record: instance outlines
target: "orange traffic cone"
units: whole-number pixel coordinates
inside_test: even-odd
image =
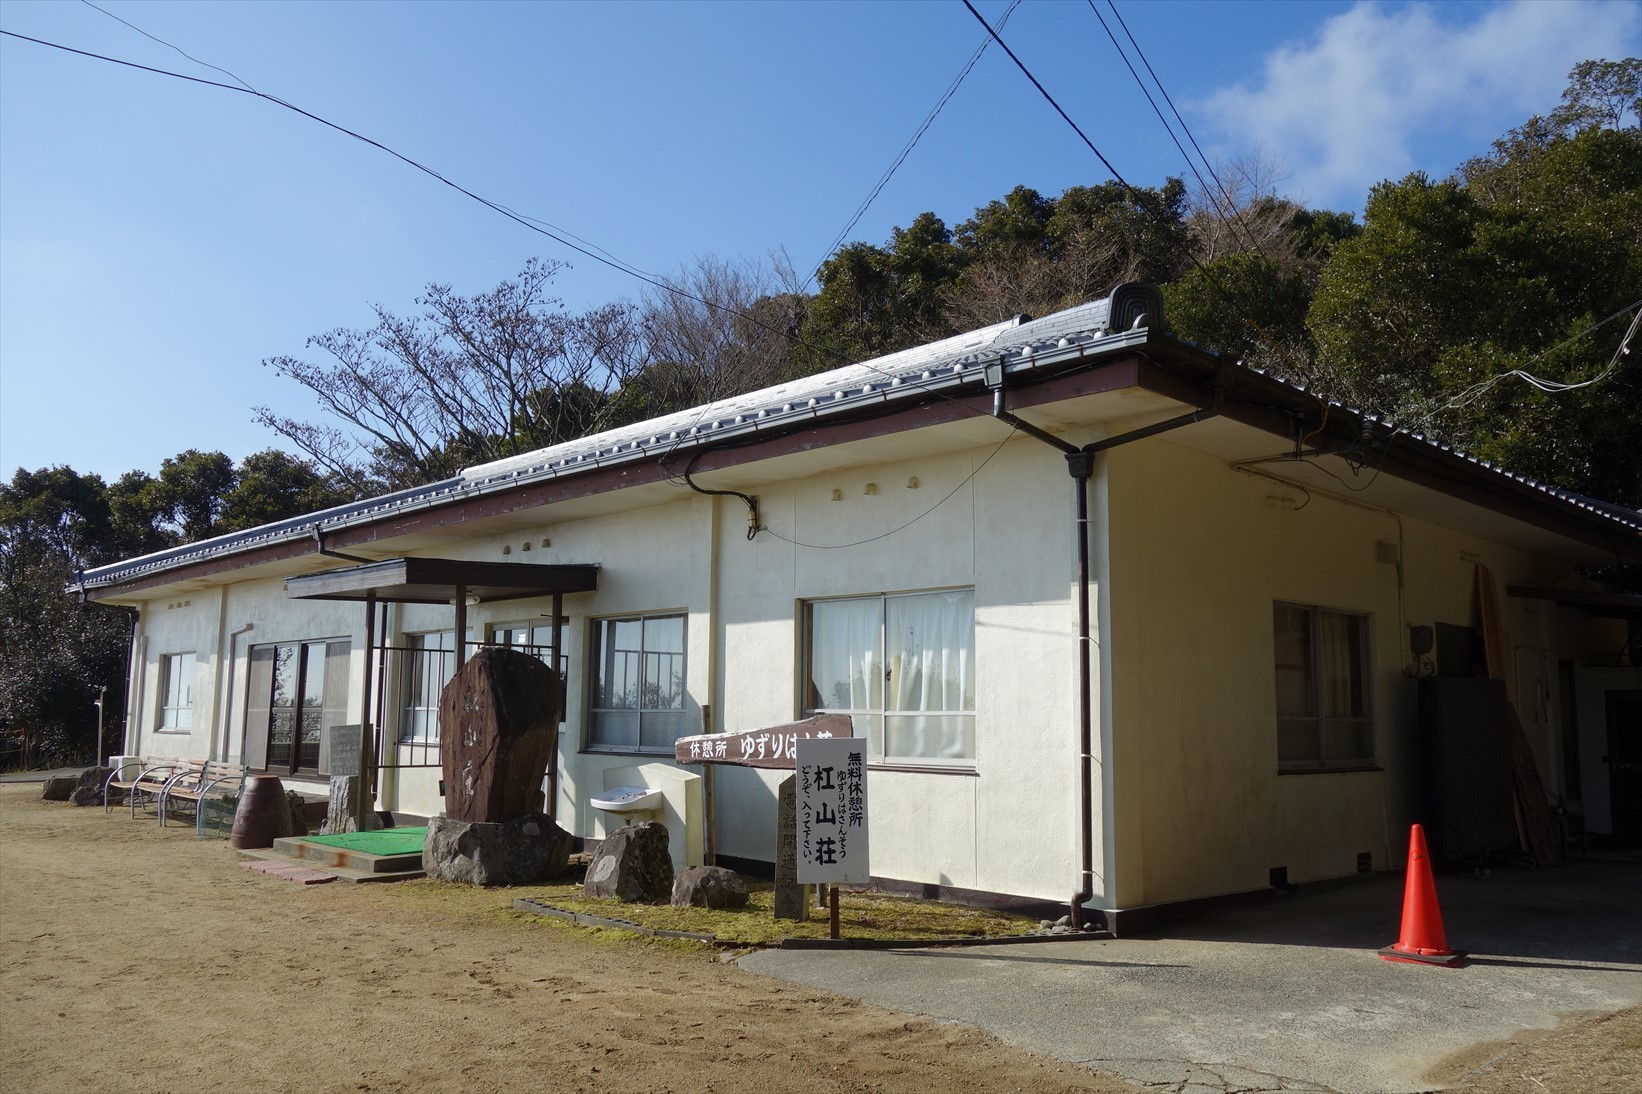
[[[1454,967],[1466,958],[1466,951],[1453,951],[1448,948],[1437,900],[1432,872],[1422,826],[1416,823],[1411,829],[1400,937],[1396,943],[1377,952],[1383,960]]]

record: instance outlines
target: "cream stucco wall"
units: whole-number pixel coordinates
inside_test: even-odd
[[[1112,758],[1118,773],[1114,802],[1118,906],[1136,906],[1267,886],[1273,867],[1285,867],[1291,883],[1351,874],[1359,852],[1369,852],[1376,869],[1403,861],[1418,788],[1414,756],[1417,683],[1407,675],[1406,626],[1441,622],[1476,626],[1475,573],[1479,561],[1494,574],[1510,650],[1548,650],[1553,658],[1586,658],[1602,628],[1570,621],[1544,602],[1505,597],[1506,585],[1566,581],[1573,568],[1419,520],[1396,516],[1339,498],[1234,470],[1222,461],[1160,438],[1114,450],[1106,464],[1111,526]],[[1276,599],[1362,613],[1370,618],[1377,771],[1278,774],[1272,608]],[[1559,727],[1553,715],[1528,728],[1547,784],[1560,785]],[[1376,543],[1401,547],[1403,589],[1395,563],[1377,561]],[[1281,463],[1258,468],[1281,477]]]
[[[1241,472],[1169,436],[1123,446],[1102,457],[1090,487],[1094,609],[1094,905],[1121,908],[1265,887],[1275,866],[1295,883],[1352,873],[1365,850],[1377,868],[1400,863],[1415,802],[1415,682],[1403,674],[1407,625],[1474,622],[1474,564],[1492,568],[1522,686],[1555,688],[1557,660],[1585,661],[1611,649],[1606,632],[1540,601],[1503,597],[1507,584],[1565,582],[1570,568],[1443,527]],[[587,656],[593,619],[638,613],[685,613],[687,724],[708,731],[750,730],[799,718],[803,603],[812,599],[961,587],[975,589],[976,756],[972,767],[935,771],[875,766],[869,773],[874,874],[897,880],[1062,901],[1078,887],[1079,814],[1072,480],[1056,451],[999,429],[999,443],[871,463],[756,487],[764,531],[749,542],[741,501],[679,490],[664,503],[571,521],[543,506],[539,522],[419,552],[469,560],[600,564],[599,590],[564,597],[564,650],[571,664],[555,808],[562,824],[579,837],[604,836],[612,821],[588,802],[606,787],[606,772],[658,757],[586,748]],[[345,638],[351,641],[349,721],[356,721],[366,672],[361,605],[286,599],[281,579],[229,580],[217,588],[157,595],[143,605],[130,750],[149,755],[243,755],[248,650],[269,643]],[[1277,773],[1272,642],[1274,599],[1360,612],[1370,617],[1377,769],[1306,775]],[[725,767],[710,770],[711,846],[722,855],[773,861],[777,773]],[[195,725],[187,734],[157,734],[159,657],[189,650],[196,654]],[[386,772],[378,805],[408,814],[440,813],[437,769]],[[472,641],[496,625],[546,621],[553,603],[549,597],[472,606],[467,617]],[[1560,786],[1560,729],[1554,692],[1527,728],[1548,782]],[[392,606],[384,639],[452,627],[450,606]],[[1376,559],[1377,542],[1400,548],[1402,568]]]

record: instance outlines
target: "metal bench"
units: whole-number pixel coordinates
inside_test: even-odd
[[[140,760],[127,760],[111,772],[104,784],[103,799],[105,814],[109,811],[111,790],[120,789],[126,792],[131,815],[134,819],[138,802],[144,798],[155,801],[169,779],[186,770],[191,765],[199,766],[202,761],[189,761],[173,758],[147,758]]]
[[[203,832],[205,811],[203,804],[214,790],[226,791],[231,785],[237,793],[243,784],[247,771],[243,764],[220,761],[208,761],[201,764],[188,766],[176,772],[164,782],[158,798],[158,825],[164,828],[168,815],[175,811],[193,810],[195,816],[196,832]]]

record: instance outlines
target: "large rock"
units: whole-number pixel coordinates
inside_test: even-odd
[[[82,772],[78,778],[76,787],[68,799],[75,806],[101,805],[103,800],[103,786],[113,769],[107,766],[91,767]],[[123,792],[117,797],[111,792],[111,800],[123,800]]]
[[[445,812],[450,819],[497,824],[542,810],[542,782],[556,758],[562,691],[558,674],[538,659],[520,651],[499,647],[486,647],[469,659],[446,686],[440,698],[441,756],[445,780]]]
[[[629,903],[666,903],[671,899],[674,874],[666,826],[657,821],[620,828],[602,841],[589,863],[584,884],[584,895],[596,898],[616,898]]]
[[[42,800],[55,801],[69,801],[73,793],[78,788],[78,779],[74,776],[52,776],[47,778],[44,784],[41,796]]]
[[[731,909],[745,907],[750,899],[745,882],[733,871],[717,866],[690,866],[676,876],[673,886],[671,902],[674,906],[694,906],[712,909]]]
[[[532,813],[505,823],[472,822],[437,816],[429,821],[423,852],[423,871],[431,878],[480,885],[523,885],[551,881],[566,873],[574,838],[542,813]]]
[[[114,769],[108,766],[94,766],[82,771],[78,778],[77,783],[78,787],[91,787],[100,790],[110,774],[112,774]]]

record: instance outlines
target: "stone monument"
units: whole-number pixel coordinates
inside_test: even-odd
[[[423,868],[430,878],[493,885],[532,884],[564,873],[573,839],[543,812],[542,780],[556,762],[558,726],[563,694],[558,673],[533,656],[508,648],[486,647],[464,663],[440,696],[440,727],[446,816],[430,819],[423,854]]]

